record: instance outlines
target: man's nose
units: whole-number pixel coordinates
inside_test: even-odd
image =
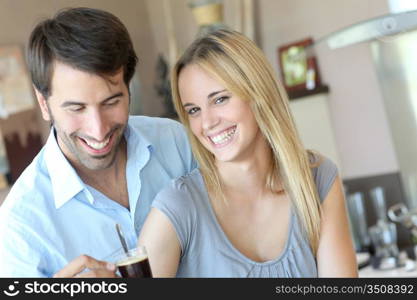
[[[88,137],[100,142],[105,141],[106,137],[110,130],[110,124],[108,120],[106,115],[98,110],[94,110],[87,116],[88,120],[87,123],[88,125],[85,132]]]

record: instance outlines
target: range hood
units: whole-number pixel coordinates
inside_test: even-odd
[[[336,49],[363,42],[370,41],[376,39],[380,39],[382,40],[387,39],[391,36],[409,31],[417,28],[417,10],[408,11],[399,13],[393,13],[371,19],[352,25],[328,35],[316,41],[316,44],[325,42],[330,49]]]
[[[351,25],[317,40],[316,43],[326,44],[331,49],[337,49],[369,41],[369,48],[379,86],[397,160],[406,202],[411,209],[417,209],[417,153],[417,86],[414,81],[417,68],[417,57],[415,53],[417,48],[417,0],[392,0],[389,1],[391,13]],[[396,6],[401,9],[400,4],[407,4],[411,6],[399,11],[393,11]]]

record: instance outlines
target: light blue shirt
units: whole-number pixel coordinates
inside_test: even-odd
[[[148,213],[152,202],[156,194],[173,179],[188,173],[196,167],[185,132],[181,124],[170,119],[131,116],[124,135],[127,142],[127,160],[126,172],[130,211],[84,183],[60,150],[52,129],[46,144],[34,160],[15,183],[0,210],[0,277],[50,277],[78,255],[85,254],[100,259],[106,258],[113,252],[121,247],[115,228],[116,223],[120,223],[129,247],[136,245],[138,234]]]

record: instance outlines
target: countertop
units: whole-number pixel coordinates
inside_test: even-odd
[[[389,270],[377,270],[372,267],[370,265],[366,267],[359,270],[359,277],[362,278],[370,278],[368,277],[379,278],[383,277],[400,278],[413,277],[417,278],[417,268],[412,271],[407,271],[404,267],[391,269]]]
[[[392,268],[383,270],[379,269],[374,269],[370,264],[365,267],[359,269],[359,278],[367,278],[371,277],[376,278],[389,277],[396,278],[417,277],[417,266],[416,262],[405,258],[404,262],[405,266],[401,267]],[[368,260],[369,260],[369,253],[357,253],[357,260],[358,264],[362,264]]]

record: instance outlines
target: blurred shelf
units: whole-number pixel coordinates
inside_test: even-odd
[[[314,88],[316,89],[308,90],[307,89],[303,90],[287,91],[288,96],[290,100],[294,100],[305,97],[317,94],[324,93],[328,93],[329,91],[329,87],[326,85],[321,85]]]

